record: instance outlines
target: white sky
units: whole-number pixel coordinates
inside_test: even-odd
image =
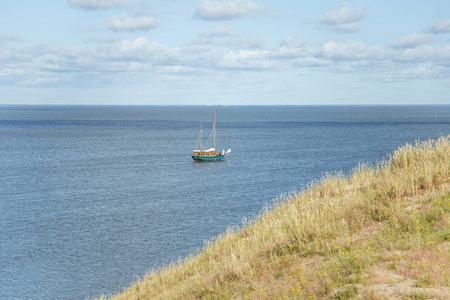
[[[196,105],[200,104],[249,105],[429,104],[450,104],[450,0],[310,1],[290,0],[267,1],[263,0],[60,0],[0,0],[0,104],[83,104]]]

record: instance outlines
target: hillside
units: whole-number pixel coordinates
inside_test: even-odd
[[[450,146],[448,136],[414,145],[406,145],[393,153],[389,160],[374,166],[360,164],[350,176],[328,175],[297,194],[290,194],[278,199],[272,207],[266,207],[254,221],[244,221],[242,228],[231,229],[206,245],[202,251],[163,269],[152,272],[113,299],[309,299],[346,299],[356,297],[367,299],[448,299],[450,292]]]

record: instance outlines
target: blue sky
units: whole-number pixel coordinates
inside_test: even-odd
[[[450,104],[450,0],[386,1],[331,1],[199,0],[19,0],[1,0],[0,5],[0,104],[43,104],[178,105],[304,105],[439,104]]]

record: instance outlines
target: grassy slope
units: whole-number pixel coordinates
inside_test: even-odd
[[[114,299],[280,299],[286,298],[293,299],[329,298],[346,299],[359,295],[365,299],[426,299],[431,298],[446,299],[450,293],[450,150],[449,137],[442,137],[438,140],[404,146],[392,154],[389,161],[375,166],[360,165],[348,178],[338,175],[326,176],[319,182],[313,183],[304,191],[279,199],[274,206],[265,208],[256,220],[244,223],[243,229],[231,229],[216,239],[209,242],[201,252],[157,272],[153,272],[136,283]]]

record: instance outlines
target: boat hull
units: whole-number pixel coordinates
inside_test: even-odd
[[[209,162],[220,161],[224,159],[225,155],[219,155],[215,156],[206,157],[202,156],[192,156],[193,159],[198,162]]]

